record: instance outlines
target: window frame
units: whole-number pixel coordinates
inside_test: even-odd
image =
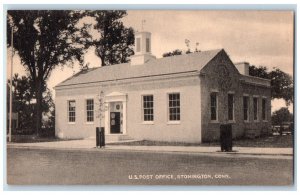
[[[209,95],[209,111],[210,115],[209,113],[210,121],[212,123],[218,123],[218,118],[219,120],[218,113],[219,108],[218,103],[219,100],[218,95],[218,91],[211,91]],[[211,100],[212,94],[215,94],[216,96],[215,95],[216,99],[216,107],[215,105],[216,109],[215,108],[216,112],[215,110],[216,114],[216,119],[212,119],[212,98]]]
[[[68,119],[68,124],[75,124],[76,122],[76,100],[74,99],[70,99],[72,100],[67,100],[67,114],[68,118],[67,121]],[[70,111],[70,102],[74,102],[75,103],[74,110],[75,111]],[[70,116],[70,112],[74,112],[74,116]],[[74,121],[70,121],[70,117],[74,117]]]
[[[243,97],[242,103],[243,113],[243,120],[244,122],[248,122],[250,121],[249,117],[250,119],[249,113],[250,115],[249,109],[250,111],[250,99],[249,95],[244,94]],[[244,102],[244,98],[247,98],[248,102],[247,100],[247,118],[245,121],[245,113],[244,109],[245,111]]]
[[[252,98],[253,106],[252,104],[253,108],[253,121],[255,122],[259,122],[259,96],[254,95]],[[256,108],[254,102],[254,101],[256,98]],[[255,114],[255,108],[256,110],[256,115]],[[255,120],[255,115],[256,117],[256,118]]]
[[[142,124],[154,124],[154,96],[153,94],[142,94],[141,97],[141,107],[142,109],[141,114],[142,112],[141,116]],[[144,97],[146,97],[147,96],[152,96],[152,108],[147,108],[144,107]],[[153,119],[151,120],[145,120],[145,109],[149,109],[150,110],[152,109],[152,117]],[[148,114],[146,114],[149,115],[150,117],[151,113],[150,115]],[[150,102],[149,100],[148,102]]]
[[[268,121],[267,117],[268,119],[267,114],[267,97],[263,97],[261,98],[262,100],[262,106],[261,104],[262,107],[262,121],[264,122],[268,122]],[[265,104],[263,108],[263,105],[263,101],[265,101]],[[265,112],[263,112],[264,109]],[[265,117],[263,117],[264,116],[265,114]]]
[[[228,92],[227,97],[227,105],[228,103],[227,108],[228,109],[227,112],[228,121],[232,123],[235,123],[235,93],[233,92]],[[232,119],[229,119],[229,95],[232,95],[232,99],[233,97],[232,102]]]
[[[95,103],[94,98],[86,98],[85,101],[85,120],[86,124],[94,124],[95,120]],[[91,100],[93,101],[92,107],[93,105],[93,110],[88,110],[88,101]],[[93,115],[92,114],[93,121],[88,121],[88,111],[92,111]]]
[[[167,124],[180,124],[182,119],[181,114],[181,93],[179,92],[168,92],[167,95]],[[179,106],[174,106],[170,107],[170,95],[175,95],[178,94],[179,96]],[[170,115],[171,115],[170,111],[171,107],[173,109],[179,108],[179,113],[175,113],[175,116],[179,114],[179,120],[170,120]]]

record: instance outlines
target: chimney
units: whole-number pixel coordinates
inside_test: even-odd
[[[136,32],[135,35],[135,55],[131,56],[131,65],[142,65],[149,61],[149,60],[156,59],[156,57],[151,54],[151,33],[149,32]]]
[[[247,62],[238,62],[240,63],[236,63],[234,64],[238,70],[240,74],[249,76],[249,63]]]

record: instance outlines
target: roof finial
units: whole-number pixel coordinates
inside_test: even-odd
[[[144,30],[144,26],[146,22],[145,18],[144,20],[143,18],[141,25],[142,23],[141,28],[142,26],[142,32]]]

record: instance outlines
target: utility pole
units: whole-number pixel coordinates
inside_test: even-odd
[[[12,94],[13,94],[12,92],[13,88],[12,90],[13,70],[13,58],[14,54],[13,39],[13,29],[14,29],[12,26],[11,35],[11,53],[12,51],[11,56],[11,66],[10,83],[10,108],[9,125],[9,142],[13,141],[12,140],[12,100],[13,102]]]

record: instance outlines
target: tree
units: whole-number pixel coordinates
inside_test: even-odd
[[[267,71],[267,68],[263,66],[257,66],[259,67],[252,65],[250,66],[249,67],[249,75],[258,77],[266,79],[269,79],[269,75]]]
[[[46,89],[46,81],[54,68],[60,65],[72,64],[77,59],[81,64],[83,60],[84,47],[76,43],[76,40],[83,36],[76,27],[76,25],[82,15],[80,12],[68,11],[41,10],[39,11],[35,10],[31,11],[25,10],[14,10],[8,11],[7,26],[7,45],[10,46],[11,40],[11,31],[13,30],[14,41],[13,46],[20,58],[22,64],[29,73],[30,77],[30,85],[33,89],[36,100],[36,105],[35,109],[36,117],[36,123],[35,127],[37,136],[41,127],[42,113],[42,107],[43,93]]]
[[[291,76],[277,68],[274,68],[272,71],[268,72],[266,67],[260,66],[259,68],[253,65],[249,67],[249,75],[254,76],[266,79],[270,79],[271,81],[271,89],[272,99],[277,98],[283,98],[286,102],[287,106],[294,102],[294,91],[293,80]]]
[[[13,112],[18,113],[18,128],[22,128],[27,130],[32,128],[34,124],[35,115],[34,114],[34,107],[31,101],[32,101],[33,97],[33,93],[31,89],[30,84],[29,78],[25,76],[19,77],[19,75],[15,74],[13,78],[12,87],[13,85]],[[8,83],[10,83],[10,80],[8,80]],[[28,119],[32,119],[33,120],[28,120]]]
[[[97,56],[101,59],[101,64],[102,66],[118,64],[125,63],[129,61],[129,56],[134,54],[132,47],[134,44],[134,30],[130,27],[128,28],[123,25],[121,19],[127,15],[127,11],[111,10],[105,11],[92,11],[88,12],[88,16],[94,17],[97,23],[94,27],[100,34],[100,39],[93,40],[87,39],[85,44],[91,46],[95,46],[96,50],[95,52]]]
[[[275,125],[279,125],[280,127],[280,134],[282,134],[283,128],[283,124],[287,122],[293,122],[293,114],[290,113],[288,109],[288,108],[283,107],[285,108],[282,108],[276,111],[272,114],[272,124]]]
[[[18,125],[20,129],[33,132],[34,128],[35,128],[36,118],[35,108],[37,105],[35,101],[34,95],[34,91],[30,85],[30,78],[25,76],[19,77],[19,75],[15,74],[13,78],[13,112],[19,113],[18,114]],[[50,89],[47,88],[45,92],[43,94],[43,98],[41,107],[42,109],[42,113],[45,115],[50,115],[49,118],[51,117],[51,112],[54,108],[54,104],[50,90]],[[10,83],[10,80],[8,80],[8,83]],[[9,99],[9,96],[6,97]],[[27,119],[32,119],[30,120]]]
[[[272,98],[283,98],[286,102],[287,105],[290,105],[290,103],[294,103],[294,90],[293,81],[292,77],[284,72],[277,68],[276,69],[270,72],[269,75],[269,79],[271,79],[272,94]]]
[[[193,52],[191,49],[190,44],[190,40],[186,39],[185,39],[185,44],[187,48],[188,49],[184,52],[183,50],[177,49],[174,50],[170,52],[163,53],[162,57],[167,57],[179,55],[183,55],[184,53],[187,54],[199,52],[200,52],[202,51],[198,49],[199,43],[200,42],[196,42],[195,46],[195,50]]]
[[[175,50],[171,52],[167,52],[162,55],[164,57],[168,57],[178,55],[182,55],[183,51],[178,49]]]

